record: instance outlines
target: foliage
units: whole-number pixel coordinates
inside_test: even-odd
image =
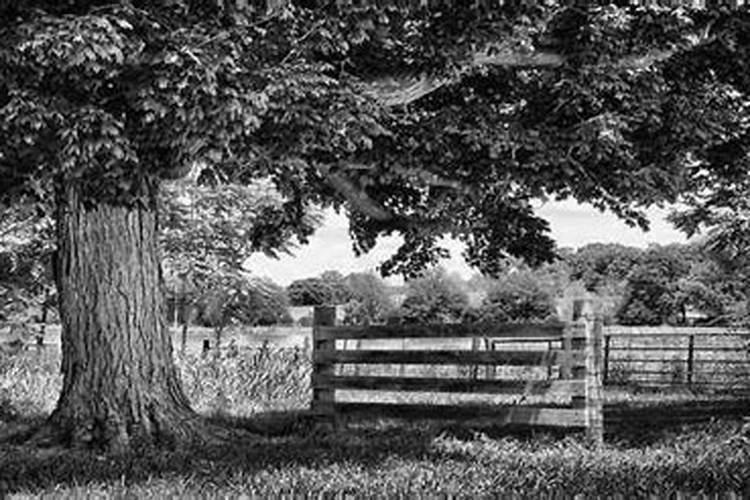
[[[729,306],[722,307],[726,317],[737,324],[743,326],[750,325],[750,285],[750,259],[747,254],[750,249],[750,210],[747,204],[750,188],[747,184],[746,175],[734,174],[726,171],[727,177],[717,175],[708,181],[702,193],[708,193],[705,197],[691,196],[689,200],[691,207],[680,212],[673,213],[672,218],[676,225],[691,235],[706,231],[701,245],[705,253],[710,256],[718,272],[712,273],[723,277],[721,288],[724,297],[735,302]]]
[[[292,320],[288,310],[288,301],[283,288],[269,280],[249,277],[245,273],[220,271],[211,275],[206,283],[198,300],[198,322],[202,325],[222,329],[231,324],[260,325],[289,324]]]
[[[659,325],[666,322],[670,309],[667,301],[668,283],[660,276],[652,275],[650,270],[644,267],[639,267],[630,274],[628,291],[623,305],[617,314],[618,323],[625,325]]]
[[[612,283],[624,281],[635,266],[640,260],[643,250],[618,244],[610,244],[594,243],[583,246],[567,258],[571,270],[570,275],[570,281],[582,281],[586,289],[590,291],[596,291]]]
[[[56,298],[53,287],[53,246],[51,242],[52,225],[49,215],[44,212],[44,207],[37,207],[27,199],[0,213],[0,319],[24,322],[29,321],[43,309],[55,308]]]
[[[462,284],[450,277],[444,268],[433,268],[424,272],[420,277],[407,281],[406,286],[406,296],[402,304],[393,314],[393,320],[409,323],[429,323],[433,322],[448,323],[460,321],[469,304],[468,296],[463,290]]]
[[[166,288],[170,297],[195,306],[202,286],[206,286],[210,275],[220,268],[240,269],[243,263],[252,253],[260,251],[274,257],[293,248],[292,236],[280,226],[279,218],[283,216],[280,199],[273,187],[261,182],[251,185],[199,186],[190,178],[165,184],[160,195],[162,214],[159,234]],[[36,315],[40,307],[56,308],[52,268],[53,250],[55,246],[52,219],[48,214],[39,211],[31,201],[15,205],[0,216],[0,259],[4,264],[0,268],[0,296],[6,305],[3,309],[17,319],[31,314]],[[319,213],[311,210],[304,221],[311,229],[322,222]],[[271,310],[283,306],[269,303],[259,322],[269,322],[273,316],[283,320],[283,315],[269,315]],[[269,295],[258,289],[254,295],[261,298]]]
[[[726,321],[729,309],[743,298],[733,284],[734,279],[725,273],[717,262],[697,245],[670,245],[668,246],[653,246],[643,253],[638,263],[628,275],[627,292],[622,306],[618,314],[618,320],[623,324],[638,324],[685,323],[688,309],[694,309],[706,315],[708,321],[719,322]]]
[[[216,269],[221,267],[239,269],[254,252],[262,252],[275,258],[281,253],[289,253],[293,247],[292,235],[286,230],[283,221],[283,203],[274,187],[265,182],[256,182],[248,186],[233,184],[214,186],[197,185],[193,179],[169,182],[162,187],[162,214],[160,240],[164,266],[188,282],[199,283]],[[321,215],[311,211],[304,220],[309,233],[321,222]]]
[[[321,273],[320,278],[328,290],[329,302],[331,304],[341,304],[349,300],[352,292],[346,279],[339,271],[328,271]]]
[[[381,6],[305,9],[291,4],[277,15],[260,19],[253,10],[234,10],[229,18],[220,13],[234,2],[210,3],[200,9],[193,3],[179,1],[97,6],[81,1],[64,8],[56,4],[5,2],[3,19],[14,19],[4,27],[0,57],[2,80],[2,171],[5,195],[48,185],[59,175],[83,183],[91,199],[141,201],[144,184],[178,176],[201,164],[199,178],[206,181],[269,179],[283,196],[283,226],[304,239],[310,232],[303,221],[308,204],[342,206],[350,212],[356,250],[369,251],[378,237],[396,230],[405,238],[402,248],[382,268],[387,272],[413,273],[444,254],[435,235],[448,232],[466,241],[468,261],[492,273],[498,256],[515,254],[537,262],[553,256],[547,224],[533,214],[530,201],[544,196],[573,197],[613,211],[632,223],[646,224],[638,208],[641,204],[674,199],[694,169],[683,169],[686,156],[705,162],[712,151],[738,142],[744,132],[746,78],[742,74],[747,14],[703,13],[674,9],[594,7],[584,10],[535,7],[521,13],[513,9],[486,11],[464,4],[416,9]],[[428,74],[426,81],[391,77],[402,75]]]
[[[346,283],[352,298],[344,305],[344,323],[364,325],[380,323],[384,322],[391,312],[393,308],[385,283],[373,272],[366,273],[351,273],[346,278]]]
[[[330,294],[324,281],[319,278],[304,278],[306,279],[295,280],[287,287],[287,291],[291,304],[295,306],[310,306],[327,304],[330,299]]]
[[[283,202],[274,187],[267,182],[259,181],[247,186],[238,184],[212,185],[199,185],[190,178],[165,184],[161,192],[162,218],[160,241],[167,288],[173,307],[181,306],[180,316],[185,323],[190,321],[189,310],[200,309],[199,321],[206,325],[214,325],[222,322],[211,318],[213,309],[224,307],[235,320],[253,324],[271,324],[288,321],[285,294],[275,285],[263,280],[248,280],[240,273],[244,263],[253,253],[261,251],[274,258],[282,252],[289,253],[293,247],[292,235],[284,224]],[[308,232],[321,223],[321,214],[311,210],[303,220]],[[245,291],[234,299],[227,289],[237,285]],[[216,301],[221,299],[238,300],[238,304],[221,306]],[[226,274],[238,273],[236,279],[225,282]]]
[[[318,277],[308,278],[293,281],[287,288],[289,297],[292,305],[299,306],[332,305],[344,303],[350,299],[351,292],[343,276],[338,271],[326,271]]]
[[[554,297],[550,291],[531,270],[521,269],[506,274],[494,281],[478,312],[478,319],[486,321],[501,322],[523,322],[548,320],[556,316]]]

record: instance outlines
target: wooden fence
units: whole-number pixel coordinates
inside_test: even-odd
[[[475,423],[585,428],[588,439],[594,443],[601,443],[603,434],[603,396],[602,392],[603,348],[601,322],[591,314],[584,315],[582,322],[567,324],[470,324],[335,326],[335,309],[330,307],[317,307],[314,312],[313,340],[312,411],[340,423],[355,415],[456,419],[467,419]],[[404,393],[413,394],[424,393],[480,394],[498,396],[516,395],[515,401],[491,404],[449,400],[448,404],[423,403],[404,398]],[[492,338],[499,349],[480,351],[465,348],[476,338]],[[373,402],[372,391],[388,391],[400,396],[396,402]],[[525,403],[528,396],[555,394],[558,399],[557,403]],[[462,374],[460,369],[479,366],[492,367],[492,377],[478,378],[476,369]],[[378,374],[347,370],[353,366],[380,367]],[[382,370],[396,365],[417,368],[407,377],[404,370]],[[533,366],[542,373],[532,377]],[[511,371],[526,366],[532,370]]]
[[[603,378],[605,384],[661,388],[687,388],[694,391],[713,392],[727,392],[739,395],[750,395],[750,331],[726,328],[694,327],[646,327],[636,328],[615,325],[603,328],[604,353]]]

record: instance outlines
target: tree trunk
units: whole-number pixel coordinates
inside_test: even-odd
[[[62,329],[62,361],[63,385],[60,397],[40,440],[53,440],[68,446],[84,446],[120,452],[144,445],[174,448],[196,440],[203,432],[203,423],[191,409],[182,389],[180,376],[173,361],[171,337],[166,326],[160,265],[157,248],[157,216],[155,204],[150,207],[117,205],[105,202],[83,203],[76,187],[68,186],[59,192],[57,230],[58,246],[57,281]]]

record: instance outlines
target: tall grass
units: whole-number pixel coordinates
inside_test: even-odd
[[[260,412],[271,411],[300,410],[308,407],[311,395],[310,383],[311,361],[310,353],[299,347],[285,348],[262,347],[258,349],[237,349],[230,347],[219,351],[211,351],[204,355],[198,353],[176,354],[175,361],[182,375],[183,387],[194,408],[199,412],[211,415],[249,416]],[[10,357],[0,357],[0,422],[21,416],[42,415],[51,412],[57,400],[63,382],[60,373],[60,354],[57,348],[38,350],[29,350]]]
[[[226,350],[209,352],[204,355],[194,354],[178,355],[176,361],[182,375],[184,389],[194,408],[203,413],[228,415],[241,417],[268,411],[300,410],[308,407],[311,398],[310,377],[312,366],[310,353],[299,347],[285,348],[273,348],[266,345],[258,349],[237,349],[230,345]]]
[[[255,443],[212,449],[118,457],[103,457],[71,450],[64,458],[47,456],[22,447],[0,447],[0,498],[4,489],[28,495],[44,494],[45,498],[111,497],[120,498],[234,498],[247,495],[263,498],[300,495],[405,497],[426,496],[495,497],[499,496],[548,497],[602,497],[639,498],[650,496],[680,498],[684,494],[725,494],[726,499],[750,495],[750,440],[741,430],[741,422],[725,421],[684,428],[609,436],[603,449],[589,449],[577,433],[562,437],[546,434],[512,435],[497,429],[482,433],[438,423],[377,421],[356,423],[343,430],[301,427],[276,438],[258,438]],[[300,348],[230,349],[176,357],[185,390],[195,408],[204,413],[253,418],[262,412],[306,409],[310,403],[310,352]],[[30,351],[0,362],[0,403],[2,421],[44,414],[53,408],[60,388],[59,352],[49,350],[40,352]]]
[[[311,351],[302,347],[275,347],[265,344],[258,348],[238,348],[230,342],[226,348],[202,353],[192,351],[174,356],[182,377],[183,387],[193,407],[203,414],[214,416],[249,417],[260,413],[278,411],[297,411],[309,408],[312,394],[310,378],[312,368]],[[40,350],[32,349],[11,357],[0,357],[0,422],[24,416],[39,416],[47,414],[54,408],[62,383],[59,371],[60,353],[56,346]],[[520,395],[397,393],[385,391],[339,391],[336,398],[345,401],[379,401],[457,404],[468,402],[485,402],[499,404],[515,404],[521,399]],[[607,387],[605,394],[607,403],[643,403],[656,404],[671,401],[727,399],[732,395],[712,395],[683,390],[644,391],[621,386]],[[361,366],[346,365],[339,368],[341,373],[367,375],[475,377],[467,367],[422,365],[401,367],[397,365]],[[496,375],[506,378],[544,379],[547,371],[535,372],[519,367],[508,367]],[[524,396],[524,403],[568,404],[570,398],[564,392],[540,396]],[[486,373],[478,373],[479,378],[487,377]]]

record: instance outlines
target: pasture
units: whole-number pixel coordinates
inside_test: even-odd
[[[402,421],[380,418],[359,421],[337,430],[318,425],[305,414],[311,401],[310,376],[312,366],[310,352],[303,344],[286,347],[261,342],[260,347],[238,348],[229,335],[225,348],[202,355],[200,349],[205,331],[196,330],[185,354],[175,353],[186,393],[195,409],[210,418],[254,433],[252,438],[217,448],[121,457],[94,456],[74,450],[61,457],[18,446],[6,446],[0,450],[0,488],[24,495],[43,494],[52,498],[88,496],[117,497],[235,497],[246,494],[262,497],[301,494],[406,496],[427,495],[493,496],[499,494],[530,496],[618,495],[622,498],[698,494],[722,495],[728,499],[750,495],[750,442],[739,419],[723,419],[691,425],[618,430],[609,434],[602,449],[588,448],[581,433],[546,430],[515,432],[502,428],[471,428],[449,422]],[[8,427],[41,419],[52,410],[60,390],[59,351],[54,344],[39,351],[31,349],[0,362],[0,424]],[[722,395],[664,388],[638,392],[624,386],[607,388],[607,400],[651,405],[688,400],[714,401]],[[436,394],[409,394],[434,403]]]

